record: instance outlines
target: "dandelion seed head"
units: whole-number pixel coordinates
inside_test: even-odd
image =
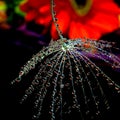
[[[51,0],[51,8],[53,20],[55,24],[56,29],[58,32],[60,38],[56,41],[51,41],[47,47],[43,47],[43,49],[36,54],[32,56],[32,58],[22,67],[17,78],[11,82],[12,84],[16,82],[20,82],[23,76],[28,75],[30,71],[35,73],[34,69],[38,69],[30,85],[26,90],[24,95],[21,101],[21,103],[30,98],[31,95],[35,96],[34,103],[34,109],[35,107],[33,118],[39,118],[43,115],[47,116],[51,120],[61,120],[65,119],[66,114],[72,113],[72,111],[77,110],[81,119],[82,120],[93,119],[93,118],[97,119],[102,113],[106,109],[110,108],[108,100],[106,94],[104,86],[112,86],[120,94],[120,88],[119,84],[112,80],[101,68],[101,66],[98,66],[94,60],[99,60],[104,63],[115,69],[120,67],[120,59],[114,54],[111,51],[112,46],[111,43],[102,40],[96,41],[89,39],[84,39],[84,40],[80,38],[76,39],[67,39],[63,37],[61,31],[60,31],[55,17],[54,4],[53,0]]]
[[[86,48],[82,39],[73,39],[75,40],[68,39],[67,42],[60,39],[57,41],[51,41],[48,47],[44,48],[30,59],[21,69],[19,75],[12,83],[19,82],[21,81],[23,76],[28,75],[30,71],[34,71],[34,69],[39,69],[35,76],[31,84],[25,92],[25,94],[22,99],[21,103],[30,97],[37,90],[37,97],[36,95],[34,104],[37,112],[38,113],[33,115],[39,118],[43,114],[42,109],[49,109],[48,113],[51,117],[51,120],[59,119],[55,116],[59,116],[60,120],[62,119],[65,114],[71,113],[73,109],[77,109],[82,119],[86,119],[90,114],[92,119],[94,115],[95,116],[101,115],[103,108],[101,108],[101,104],[103,104],[107,110],[110,106],[103,86],[105,84],[109,86],[113,86],[115,90],[119,93],[120,89],[120,86],[107,75],[91,58],[98,59],[112,67],[116,68],[120,68],[120,59],[112,53],[107,50],[103,49],[107,47],[102,41],[97,41],[87,40],[86,43],[91,43],[97,51],[97,53],[93,53],[90,49]],[[49,99],[47,108],[44,104],[44,102]],[[39,64],[39,68],[35,67]]]

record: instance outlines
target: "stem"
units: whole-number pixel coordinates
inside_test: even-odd
[[[51,0],[51,12],[53,21],[57,31],[60,38],[61,39],[63,39],[63,36],[60,29],[59,30],[59,26],[57,22],[57,18],[55,18],[55,13],[54,9],[55,3],[54,5],[54,0]]]

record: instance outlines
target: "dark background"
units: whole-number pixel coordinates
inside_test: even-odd
[[[1,59],[0,66],[1,71],[0,84],[0,120],[25,120],[31,120],[32,112],[32,108],[31,104],[28,103],[20,105],[19,101],[21,97],[24,93],[25,87],[25,85],[15,86],[11,86],[10,83],[15,77],[17,77],[20,67],[34,54],[38,52],[43,46],[43,44],[45,45],[49,43],[50,39],[50,38],[49,34],[45,36],[40,35],[42,36],[37,37],[33,35],[33,36],[28,35],[23,32],[16,30],[17,26],[15,23],[11,25],[13,26],[11,29],[7,30],[0,29],[0,42],[1,54],[0,61]],[[103,117],[102,120],[119,120],[120,118],[120,95],[115,94],[111,94],[111,107],[110,111],[106,112]],[[113,32],[101,37],[101,39],[111,41],[116,42],[119,47],[120,45],[120,31],[119,29],[115,31],[113,31]],[[31,23],[27,26],[32,29],[36,27],[33,23]],[[120,78],[119,71],[117,71],[115,76],[119,78]],[[119,4],[120,4],[120,1],[118,0],[115,1]],[[39,31],[39,29],[34,29],[37,31]],[[111,73],[108,74],[112,74],[112,71]],[[16,21],[15,19],[16,22],[19,18]]]

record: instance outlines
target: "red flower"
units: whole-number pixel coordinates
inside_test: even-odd
[[[120,13],[119,7],[114,2],[114,0],[70,0],[66,0],[65,2],[61,0],[55,0],[56,8],[55,6],[56,16],[58,19],[58,23],[60,26],[61,31],[62,31],[64,36],[71,38],[81,38],[85,37],[94,39],[98,39],[99,38],[103,35],[107,33],[111,32],[115,30],[119,27],[120,23],[118,17]],[[51,13],[50,8],[50,0],[28,0],[27,2],[21,5],[21,9],[25,12],[26,12],[26,18],[25,16],[26,21],[35,21],[37,24],[44,25],[46,28],[50,26],[52,21]],[[51,30],[51,34],[54,39],[57,39],[58,35],[55,28],[54,24],[52,22]]]

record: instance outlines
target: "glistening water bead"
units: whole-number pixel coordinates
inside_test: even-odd
[[[80,114],[81,120],[89,118],[89,120],[97,117],[101,115],[103,109],[109,109],[109,104],[105,92],[104,85],[113,86],[118,93],[120,92],[120,86],[104,73],[100,67],[94,62],[93,58],[101,61],[113,68],[120,68],[120,59],[109,51],[112,47],[111,42],[106,42],[101,40],[95,41],[88,39],[84,40],[80,39],[67,39],[69,40],[63,38],[56,41],[51,41],[48,47],[44,48],[30,59],[21,69],[19,75],[12,83],[17,82],[21,82],[22,76],[27,75],[30,71],[34,71],[34,69],[39,69],[30,85],[26,91],[21,101],[22,102],[25,100],[33,93],[35,96],[34,106],[36,111],[32,118],[38,118],[42,115],[47,115],[50,120],[60,120],[64,119],[67,113],[71,113],[73,110],[77,110]],[[34,92],[38,92],[35,95]],[[95,50],[97,52],[92,52]]]

